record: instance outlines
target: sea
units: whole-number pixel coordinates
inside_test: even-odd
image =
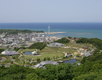
[[[26,29],[34,31],[41,31],[48,32],[48,26],[50,26],[50,32],[64,32],[66,33],[61,33],[50,35],[49,36],[65,37],[71,36],[72,37],[77,37],[92,38],[97,38],[102,39],[102,23],[0,23],[0,29],[17,29],[24,30]]]

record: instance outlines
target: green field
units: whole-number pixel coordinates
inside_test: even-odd
[[[77,45],[72,43],[68,43],[65,45],[70,47],[72,48],[62,48],[58,47],[60,48],[54,47],[46,47],[42,50],[40,51],[40,55],[35,56],[33,55],[25,55],[25,57],[30,58],[31,58],[35,59],[40,58],[42,61],[43,59],[48,57],[54,59],[52,58],[56,57],[62,58],[64,56],[64,52],[69,52],[70,54],[74,54],[72,53],[77,52],[77,49],[73,49],[72,47],[81,48],[83,47],[81,46],[87,46],[87,47],[91,45],[89,44],[79,44]],[[31,52],[37,50],[35,49],[24,49],[20,51],[24,53],[25,52]]]
[[[87,43],[86,45],[86,43],[78,44],[79,43],[75,44],[71,43],[67,43],[66,46],[74,47],[81,48],[85,46],[86,47],[92,47],[92,44]],[[93,47],[94,47],[94,46],[93,45]]]
[[[61,58],[59,57],[63,57],[64,53],[62,52],[70,52],[72,55],[76,50],[65,48],[61,48],[49,47],[45,47],[44,49],[40,51],[41,55],[38,56],[26,55],[27,58],[31,58],[35,59],[40,58],[42,61],[46,56],[46,58],[48,57],[52,58],[57,57]]]

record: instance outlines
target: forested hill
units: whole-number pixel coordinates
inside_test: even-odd
[[[0,29],[0,33],[1,35],[4,31],[6,33],[7,31],[7,34],[11,34],[24,33],[28,33],[37,32],[35,33],[45,32],[43,31],[34,31],[28,30],[24,30],[12,29]]]

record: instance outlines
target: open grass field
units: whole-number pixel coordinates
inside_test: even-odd
[[[43,59],[48,57],[53,58],[57,56],[58,57],[63,57],[64,53],[62,52],[70,52],[72,55],[76,50],[66,48],[62,48],[50,47],[45,47],[44,49],[40,51],[41,55],[37,56],[29,55],[25,56],[28,58],[32,58],[35,59],[40,58],[42,61]]]
[[[41,56],[37,56],[29,55],[25,57],[30,58],[36,59],[39,58],[42,60],[45,58],[49,57],[50,58],[56,57],[56,56],[60,57],[64,55],[61,53],[43,53],[45,54],[41,54]]]
[[[83,46],[75,44],[71,43],[67,43],[66,46],[74,47],[81,48]]]
[[[55,53],[62,52],[60,53],[66,52],[70,52],[72,54],[77,50],[66,48],[61,48],[51,47],[47,47],[45,48],[40,52],[45,53]]]
[[[40,51],[40,54],[42,55],[33,56],[35,55],[25,55],[25,57],[30,58],[31,58],[35,59],[40,58],[42,61],[43,59],[48,57],[53,59],[55,57],[59,57],[60,58],[64,56],[64,53],[62,52],[69,52],[71,54],[75,54],[73,53],[78,51],[77,50],[72,48],[62,48],[58,47],[60,48],[54,47],[45,47],[44,49]],[[79,44],[77,45],[72,43],[68,43],[68,44],[65,45],[68,46],[72,47],[83,48],[81,47],[85,46],[87,47],[91,45],[89,44]],[[37,50],[35,49],[25,49],[20,51],[24,52],[31,52]]]
[[[79,44],[67,43],[66,46],[74,47],[81,48],[84,46],[87,47],[92,47],[92,44],[87,43],[86,45],[86,43],[82,44]]]

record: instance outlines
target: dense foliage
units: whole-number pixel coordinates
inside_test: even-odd
[[[69,36],[68,38],[71,39],[73,37]]]
[[[46,44],[41,42],[37,42],[39,43],[35,43],[30,46],[29,49],[40,49],[41,50],[46,47]]]
[[[70,64],[61,64],[57,66],[51,65],[46,65],[46,69],[41,68],[35,69],[26,68],[22,66],[15,65],[11,65],[10,68],[6,68],[2,66],[1,68],[0,66],[0,80],[8,80],[6,79],[11,80],[72,80],[75,75],[74,72],[74,66]]]
[[[0,34],[4,32],[6,33],[7,31],[7,34],[15,34],[22,33],[26,33],[39,32],[44,32],[42,31],[34,31],[28,30],[24,30],[12,29],[0,29]]]
[[[0,49],[0,53],[4,51],[6,49]]]
[[[78,77],[75,77],[75,80],[102,80],[102,76],[101,78],[102,72],[102,52],[99,50],[102,50],[102,40],[100,39],[94,38],[90,39],[84,38],[82,38],[77,41],[75,42],[80,43],[89,43],[95,46],[96,48],[96,49],[93,54],[93,55],[86,57],[83,58],[81,62],[82,64],[79,66],[78,66],[76,71],[77,75],[76,76]]]
[[[65,38],[62,38],[54,42],[63,43],[65,44],[71,42],[69,40]]]
[[[89,43],[96,47],[98,48],[96,49],[102,49],[102,40],[101,39],[93,38],[90,39],[86,38],[82,38],[78,40],[77,39],[76,43]]]
[[[25,80],[26,79],[26,75],[32,72],[34,70],[27,68],[26,68],[22,66],[12,65],[14,66],[9,67],[11,68],[6,68],[2,66],[1,68],[0,66],[0,80]]]

